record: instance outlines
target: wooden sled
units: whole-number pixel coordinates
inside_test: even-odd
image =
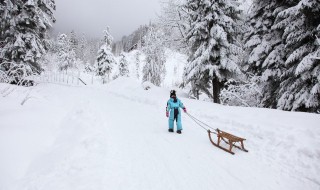
[[[208,131],[209,138],[212,144],[217,147],[231,154],[234,154],[234,152],[232,152],[232,148],[235,147],[245,152],[247,152],[249,151],[244,148],[244,144],[243,141],[246,140],[246,139],[239,137],[236,136],[226,132],[222,131],[218,129],[216,129],[216,132],[213,132],[209,130]],[[225,143],[229,144],[229,149],[225,148],[219,145],[222,139]],[[214,142],[211,135],[212,133],[217,134],[218,141],[217,142],[217,143]],[[238,142],[241,144],[241,147],[234,144]]]

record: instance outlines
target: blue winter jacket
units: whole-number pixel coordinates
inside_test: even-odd
[[[167,112],[170,112],[169,120],[168,125],[169,123],[169,129],[173,129],[174,127],[174,120],[176,119],[177,130],[182,130],[181,113],[180,107],[181,108],[185,108],[183,104],[177,97],[176,101],[177,100],[175,103],[173,98],[170,98],[167,103],[167,109],[166,107]],[[177,112],[178,110],[178,112],[175,119],[175,117],[174,114],[176,109],[176,111]]]

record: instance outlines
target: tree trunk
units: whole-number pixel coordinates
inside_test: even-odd
[[[212,81],[213,96],[213,100],[215,104],[216,103],[220,104],[220,98],[219,100],[220,91],[220,84],[219,80],[215,77]]]

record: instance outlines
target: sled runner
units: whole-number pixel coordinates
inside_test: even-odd
[[[212,144],[217,147],[223,150],[232,154],[234,154],[234,152],[232,152],[232,148],[235,147],[245,152],[247,152],[249,151],[244,148],[244,144],[243,141],[246,140],[246,139],[239,137],[236,136],[226,132],[222,131],[218,129],[216,129],[216,132],[212,132],[210,129],[206,132],[208,132],[209,138]],[[229,144],[229,149],[225,148],[219,145],[222,139],[226,144]],[[216,134],[218,139],[216,144],[215,142],[214,142],[211,135],[212,133]],[[242,145],[240,146],[238,146],[234,144],[238,142]]]

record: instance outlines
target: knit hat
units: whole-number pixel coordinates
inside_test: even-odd
[[[170,97],[175,96],[176,96],[176,91],[175,90],[171,90],[170,93]]]

